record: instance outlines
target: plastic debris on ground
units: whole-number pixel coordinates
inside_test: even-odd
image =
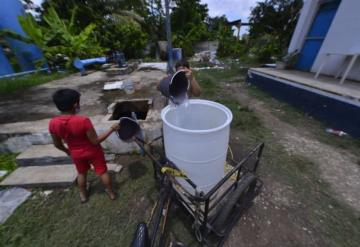
[[[27,200],[27,199],[31,194],[32,193],[27,190],[22,188],[12,188],[8,189],[2,190],[0,192],[0,223],[3,223],[10,217],[17,207]]]
[[[166,72],[167,70],[167,63],[161,62],[157,62],[153,63],[143,63],[139,64],[138,69],[141,70],[161,70]]]
[[[124,84],[123,86],[124,82],[122,81],[117,81],[113,82],[105,83],[103,90],[115,90],[122,89],[124,88]]]
[[[216,58],[216,51],[201,51],[203,52],[196,53],[191,59],[192,61],[197,62],[210,62],[210,63],[215,65],[219,65],[223,64]]]
[[[212,66],[214,67],[196,67],[192,68],[192,70],[197,71],[202,70],[217,69],[224,69],[224,67],[216,66]]]
[[[46,191],[41,191],[40,194],[41,196],[46,197],[50,195],[53,191],[51,190],[44,190]]]
[[[324,130],[327,131],[325,132],[339,136],[347,136],[349,135],[345,132],[340,130],[330,129],[332,128],[328,128]]]

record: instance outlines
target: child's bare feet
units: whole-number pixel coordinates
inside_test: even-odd
[[[80,190],[80,202],[82,203],[86,203],[88,200],[87,193],[85,192],[81,192]]]
[[[116,198],[116,194],[114,192],[107,189],[105,191],[108,195],[110,199],[111,200],[115,200]]]

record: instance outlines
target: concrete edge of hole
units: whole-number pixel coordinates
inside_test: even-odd
[[[119,120],[111,120],[112,116],[114,112],[115,106],[120,103],[127,102],[134,102],[147,101],[147,103],[149,107],[146,118],[144,120],[140,120],[139,118],[139,122],[142,121],[147,121],[149,116],[153,111],[153,98],[138,98],[136,99],[120,99],[116,100],[108,106],[107,111],[107,113],[103,119],[105,121],[110,121],[114,123]]]

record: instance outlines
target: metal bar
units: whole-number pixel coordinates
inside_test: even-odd
[[[1,76],[0,75],[0,79],[13,77],[20,76],[24,75],[38,72],[43,71],[47,71],[45,70],[49,71],[49,68],[43,68],[39,69],[33,70],[21,72],[9,74]]]
[[[359,55],[357,54],[355,54],[350,61],[349,64],[346,69],[344,73],[340,82],[340,84],[343,84],[346,79],[348,75],[348,74],[352,68]]]
[[[237,166],[232,169],[234,170],[231,171],[221,180],[204,196],[204,199],[207,199],[211,197],[226,181],[245,163],[246,163],[249,158],[262,146],[265,144],[263,143],[259,143],[253,150],[252,149],[244,159],[243,157],[243,160],[239,162]]]
[[[262,156],[263,150],[265,145],[263,142],[262,145],[261,145],[257,156],[257,160],[254,166],[254,168],[253,172],[255,173],[257,170],[260,160]]]
[[[171,0],[165,0],[165,4],[166,18],[166,29],[167,41],[168,59],[168,73],[171,74],[173,73],[173,61],[172,48],[172,44],[171,25],[171,21],[170,12],[169,1]]]
[[[145,149],[143,145],[141,140],[137,138],[134,139],[135,142],[148,157],[160,167],[162,167],[162,164],[150,153]]]
[[[187,178],[181,178],[183,179],[191,185],[191,188],[192,186],[195,190],[197,187],[197,186],[190,178],[186,177]],[[175,163],[167,159],[168,163],[176,169],[179,170],[181,170],[174,164]]]
[[[166,194],[164,195],[162,195],[159,200],[159,207],[157,211],[155,224],[154,229],[152,233],[150,246],[152,247],[155,246],[155,243],[158,230],[161,220],[164,206],[166,197],[165,198]]]
[[[206,229],[207,221],[208,220],[209,206],[210,200],[208,200],[210,199],[206,200],[205,204],[205,208],[203,218],[204,216],[203,223],[203,229]]]
[[[171,203],[171,197],[172,196],[168,195],[166,209],[166,214],[164,216],[162,230],[159,242],[159,245],[160,247],[165,246],[165,231],[167,220],[167,218],[169,210]]]

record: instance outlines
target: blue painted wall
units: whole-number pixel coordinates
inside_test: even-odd
[[[14,73],[14,71],[11,65],[8,60],[3,51],[3,47],[0,46],[0,76]]]
[[[26,35],[22,29],[18,21],[17,17],[25,14],[24,9],[20,1],[21,0],[1,0],[0,13],[0,29],[8,29],[13,31],[19,34],[24,36]],[[36,46],[31,44],[27,44],[23,42],[16,40],[8,38],[7,41],[11,49],[15,55],[18,62],[22,70],[25,71],[34,70],[35,66],[33,62],[43,57],[40,49]],[[2,63],[0,66],[4,66]]]
[[[306,36],[305,42],[300,54],[296,67],[297,69],[305,71],[310,71],[313,64],[322,45],[328,31],[334,18],[338,8],[341,1],[337,0],[336,1],[332,1],[321,5],[317,14],[313,22],[307,37]]]

